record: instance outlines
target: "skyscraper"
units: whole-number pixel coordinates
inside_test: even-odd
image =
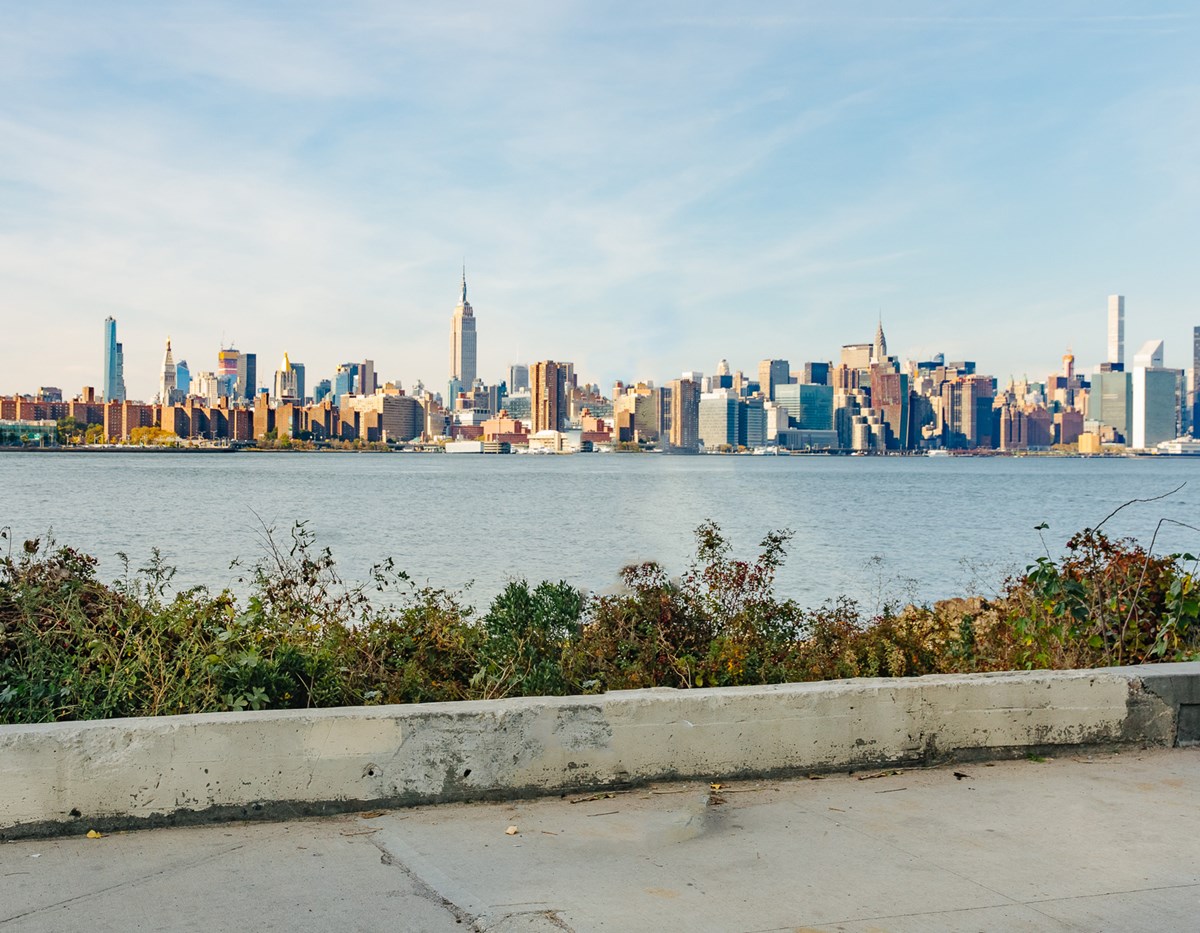
[[[778,388],[776,395],[776,404],[787,413],[788,421],[787,427],[808,431],[834,429],[834,390],[828,386],[809,384],[790,384]]]
[[[464,266],[460,299],[455,309],[452,320],[450,378],[465,388],[469,388],[474,383],[477,373],[476,340],[476,329],[472,306],[467,299],[467,288]]]
[[[377,381],[374,364],[373,360],[364,360],[359,366],[359,389],[358,394],[364,396],[374,395],[377,389]]]
[[[877,325],[877,329],[871,353],[871,363],[882,364],[887,361],[887,347],[886,340],[880,319]]]
[[[722,389],[717,392],[702,394],[699,398],[697,409],[697,435],[707,449],[712,450],[724,447],[736,447],[738,443],[740,406],[738,397],[730,390]]]
[[[510,366],[508,390],[511,394],[529,390],[529,366],[522,364],[514,364]]]
[[[163,366],[163,370],[160,377],[159,400],[162,405],[172,404],[177,393],[177,372],[172,354],[170,337],[167,337]]]
[[[872,353],[874,349],[872,344],[851,344],[842,346],[841,355],[841,363],[850,369],[866,370],[870,367]]]
[[[191,378],[189,366],[186,360],[181,360],[176,367],[176,387],[178,392],[185,398],[190,394],[191,386]]]
[[[123,348],[116,338],[116,320],[110,316],[104,320],[104,356],[103,389],[105,402],[126,401],[126,393],[123,375]]]
[[[273,393],[276,402],[287,399],[294,400],[298,398],[297,374],[289,359],[288,355],[285,351],[279,370],[275,374]]]
[[[774,401],[776,397],[776,387],[780,385],[786,385],[790,383],[790,368],[787,360],[771,359],[761,361],[758,370],[758,378],[760,390],[769,400]]]
[[[1110,427],[1119,434],[1122,444],[1130,441],[1132,412],[1133,408],[1131,374],[1123,371],[1103,371],[1093,374],[1089,396],[1088,410],[1089,418],[1101,425]]]
[[[359,363],[345,362],[337,367],[333,380],[331,398],[334,405],[341,405],[343,396],[356,394],[356,383],[359,367]]]
[[[829,385],[830,364],[827,362],[809,362],[804,364],[802,383],[807,384]]]
[[[1193,361],[1187,376],[1187,407],[1188,415],[1185,428],[1181,433],[1190,435],[1194,437],[1200,437],[1200,326],[1193,328]]]
[[[694,452],[699,448],[699,425],[700,385],[690,380],[681,379],[672,381],[670,385],[670,418],[669,441],[670,447],[678,450]]]
[[[218,393],[220,397],[233,398],[237,396],[238,375],[241,357],[240,352],[233,348],[222,348],[219,352],[216,373],[218,384]]]
[[[237,367],[237,374],[234,394],[236,398],[244,400],[253,401],[257,392],[256,353],[244,353],[239,356]]]
[[[1129,446],[1136,449],[1149,449],[1164,441],[1174,440],[1178,435],[1179,398],[1183,372],[1163,367],[1163,340],[1152,340],[1146,342],[1135,356],[1131,377],[1131,392],[1132,410]]]
[[[531,394],[531,417],[533,433],[546,430],[562,431],[565,426],[567,413],[566,394],[566,381],[567,371],[564,365],[550,360],[534,363],[530,370]]]
[[[910,413],[909,373],[892,372],[890,367],[880,364],[873,368],[870,388],[871,408],[879,411],[880,419],[888,425],[887,445],[889,449],[909,449],[912,445]]]
[[[1108,300],[1108,320],[1107,359],[1109,363],[1124,364],[1124,295],[1109,295]]]

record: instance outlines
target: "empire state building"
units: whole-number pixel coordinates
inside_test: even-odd
[[[467,287],[464,267],[460,298],[454,312],[452,320],[450,370],[451,381],[456,381],[464,389],[469,388],[475,382],[477,371],[476,342],[476,325],[472,307],[467,299]]]

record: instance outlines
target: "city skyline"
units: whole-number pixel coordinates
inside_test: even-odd
[[[1194,73],[1197,16],[1168,8],[1006,6],[1001,14],[947,13],[940,4],[831,13],[817,5],[765,4],[742,16],[691,4],[593,11],[535,3],[515,11],[465,7],[450,15],[415,7],[294,5],[284,14],[264,4],[157,6],[134,1],[100,9],[39,5],[8,16],[0,33],[0,181],[8,191],[0,234],[0,303],[33,346],[54,346],[65,366],[53,378],[67,386],[94,384],[94,322],[110,315],[121,321],[129,394],[152,396],[165,335],[191,364],[215,342],[305,360],[313,374],[369,352],[390,372],[441,385],[447,284],[465,253],[488,338],[479,346],[479,373],[502,374],[511,362],[568,357],[600,384],[636,374],[670,374],[726,356],[748,366],[765,354],[812,360],[833,357],[848,330],[868,336],[881,312],[900,357],[969,356],[988,346],[991,372],[1034,375],[1067,346],[1082,360],[1104,359],[1105,334],[1094,325],[1097,303],[1113,292],[1128,295],[1129,347],[1162,336],[1170,366],[1190,365],[1183,328],[1195,317],[1195,217],[1200,216]],[[0,350],[0,391],[19,391],[40,379],[40,361],[9,345]]]
[[[428,390],[449,398],[444,389],[453,384],[460,390],[470,388],[456,377],[467,360],[473,380],[476,375],[486,384],[496,385],[511,378],[513,368],[531,369],[536,360],[512,360],[494,373],[477,373],[475,362],[477,354],[474,309],[467,299],[466,273],[463,269],[459,290],[459,299],[451,314],[450,338],[451,350],[448,371],[440,382],[392,372],[384,360],[382,381],[377,375],[378,361],[373,359],[366,361],[371,368],[369,379],[381,386],[386,381],[399,383],[409,388],[421,383]],[[215,384],[226,377],[237,392],[215,392],[250,399],[255,391],[268,391],[274,399],[277,395],[271,373],[265,373],[265,381],[256,380],[256,353],[223,342],[216,350],[216,361],[211,370],[205,370],[201,356],[193,355],[200,363],[189,363],[188,358],[181,355],[180,364],[191,369],[191,376],[210,376]],[[784,375],[775,364],[801,366],[835,363],[848,347],[856,347],[867,361],[873,362],[888,357],[881,315],[877,320],[872,343],[850,341],[841,343],[826,358],[810,357],[803,360],[792,354],[781,360],[760,358],[759,362],[735,363],[735,368],[753,375],[757,372],[761,381],[765,366],[772,363],[769,380],[772,384]],[[1104,353],[1094,360],[1081,360],[1081,372],[1096,372],[1104,363],[1125,363],[1125,295],[1107,295],[1103,319],[1097,314],[1096,327],[1104,326]],[[125,390],[123,341],[117,341],[117,321],[111,317],[104,320],[103,364],[99,379],[84,384],[95,387],[105,396],[113,364],[120,385],[121,397],[149,401],[162,398],[164,364],[157,366],[155,380],[157,391],[142,396]],[[1043,369],[1032,372],[1002,374],[989,365],[987,358],[975,353],[971,347],[958,359],[969,359],[1002,382],[1008,379],[1039,381],[1048,373],[1055,373],[1066,355],[1078,359],[1069,345],[1065,353],[1054,357]],[[623,373],[614,380],[629,383],[641,381],[665,384],[680,374],[716,372],[716,365],[728,363],[727,357],[713,361],[714,370],[681,368],[673,373]],[[334,396],[340,393],[336,379],[345,364],[336,364],[326,370],[306,364],[298,364],[303,372],[306,366],[316,375],[311,386],[324,379],[330,380]],[[1200,326],[1192,326],[1192,354],[1186,366],[1170,367],[1186,370],[1190,375],[1200,364]],[[1169,365],[1173,355],[1163,351],[1173,343],[1169,338],[1158,337],[1140,341],[1137,346],[1158,343],[1158,366]],[[32,386],[5,389],[0,386],[0,394],[32,393]],[[584,371],[582,381],[592,383],[607,391],[613,384],[594,380]],[[901,362],[920,362],[918,358],[895,354],[894,358]],[[952,355],[938,349],[924,359],[939,355],[949,362]],[[43,375],[33,385],[57,384]],[[172,357],[171,339],[167,336],[166,357]],[[286,366],[290,351],[283,350]],[[563,358],[578,356],[568,351]],[[772,388],[765,392],[772,399]],[[468,326],[464,336],[464,320]]]
[[[965,359],[903,360],[889,352],[881,316],[871,343],[843,343],[838,361],[806,361],[793,370],[789,359],[761,359],[755,380],[721,358],[711,376],[691,369],[676,379],[634,379],[613,383],[611,399],[600,386],[581,382],[573,361],[545,360],[510,367],[514,388],[528,377],[529,388],[523,396],[475,376],[475,324],[464,272],[450,330],[450,352],[446,395],[397,380],[379,381],[374,359],[340,363],[332,379],[319,380],[308,396],[305,364],[291,361],[286,350],[270,386],[260,390],[255,378],[257,354],[222,347],[215,371],[198,371],[193,379],[184,360],[175,366],[168,337],[155,401],[127,400],[122,372],[123,355],[115,318],[103,321],[103,397],[91,386],[66,399],[60,387],[42,385],[36,395],[0,396],[0,421],[7,443],[44,443],[49,424],[69,442],[100,436],[110,441],[265,443],[434,444],[439,451],[504,453],[514,447],[559,453],[613,444],[622,449],[651,445],[682,453],[774,449],[900,453],[916,450],[1072,450],[1093,455],[1111,446],[1142,451],[1196,446],[1200,403],[1194,394],[1200,327],[1193,327],[1193,367],[1186,371],[1165,366],[1164,339],[1146,341],[1126,365],[1124,345],[1124,295],[1109,295],[1106,315],[1107,359],[1094,366],[1090,381],[1069,350],[1044,381],[1010,378],[1007,384]]]

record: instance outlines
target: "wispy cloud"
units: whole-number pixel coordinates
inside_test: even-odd
[[[287,348],[317,379],[343,359],[374,356],[384,376],[442,386],[458,263],[466,256],[480,322],[483,372],[496,379],[517,356],[572,355],[586,378],[665,377],[724,358],[747,369],[765,354],[819,359],[868,334],[880,309],[896,346],[961,348],[995,371],[1053,366],[1065,342],[1089,348],[1075,332],[1108,290],[1143,291],[1144,327],[1182,329],[1199,194],[1194,177],[1197,101],[1191,66],[1197,19],[1180,11],[1008,8],[1000,15],[948,15],[939,3],[896,14],[886,4],[831,14],[819,6],[767,5],[737,16],[680,2],[647,10],[540,3],[439,7],[411,4],[152,4],[130,0],[94,10],[73,4],[30,4],[0,13],[0,314],[29,323],[57,352],[42,359],[6,345],[0,349],[1,391],[98,380],[98,321],[111,312],[121,321],[132,392],[150,394],[165,333],[197,369],[211,364],[222,334],[270,363]],[[1106,202],[1120,205],[1120,229],[1137,229],[1137,242],[1107,235],[1097,218]]]

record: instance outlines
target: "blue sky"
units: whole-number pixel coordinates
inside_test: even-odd
[[[574,359],[584,379],[668,379],[688,368],[711,373],[719,357],[749,372],[760,358],[831,359],[843,343],[869,340],[881,313],[892,353],[974,359],[992,374],[1045,376],[1069,345],[1085,368],[1103,357],[1106,294],[1125,293],[1127,354],[1149,338],[1165,338],[1168,365],[1185,366],[1200,313],[1200,32],[1195,4],[1017,3],[659,4],[532,2],[503,4],[0,2],[0,392],[100,383],[102,318],[118,318],[130,396],[153,396],[166,335],[194,370],[213,368],[221,340],[257,354],[264,383],[286,349],[317,380],[343,360],[374,358],[382,378],[445,387],[448,331],[464,256],[478,321],[481,375],[499,380],[513,360]]]

